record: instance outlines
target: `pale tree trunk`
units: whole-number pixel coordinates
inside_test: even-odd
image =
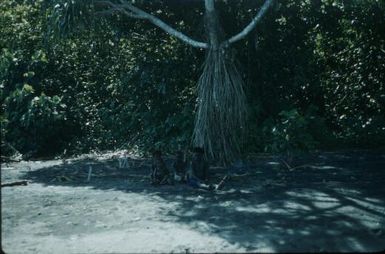
[[[219,33],[221,29],[216,10],[214,4],[214,0],[205,0],[205,26],[207,33],[209,41],[209,47],[213,49],[214,50],[218,50],[220,42]]]

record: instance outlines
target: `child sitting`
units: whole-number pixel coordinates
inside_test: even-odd
[[[213,190],[215,186],[205,184],[204,181],[207,181],[208,177],[208,165],[204,158],[204,151],[201,147],[197,147],[192,151],[194,151],[193,158],[187,170],[185,178],[186,178],[186,183],[190,186],[194,188],[197,188],[209,190]]]
[[[175,180],[178,181],[185,181],[186,167],[186,163],[183,158],[184,156],[183,152],[179,150],[176,155],[176,160],[173,165],[174,175]]]
[[[162,157],[161,156],[161,151],[157,150],[156,149],[153,153],[152,167],[151,178],[151,184],[156,185],[173,184],[173,180],[169,170],[168,170],[164,161]]]

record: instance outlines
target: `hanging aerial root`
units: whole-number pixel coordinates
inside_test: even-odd
[[[241,76],[237,69],[233,58],[228,55],[224,49],[216,50],[210,49],[206,57],[203,72],[198,82],[198,108],[196,116],[193,140],[194,146],[204,147],[206,154],[209,158],[217,160],[225,165],[231,162],[239,156],[242,139],[242,135],[245,128],[246,106],[246,99],[243,88],[243,81]]]

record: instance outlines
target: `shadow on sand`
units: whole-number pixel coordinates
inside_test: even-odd
[[[176,202],[179,208],[165,213],[182,224],[207,225],[200,228],[206,234],[212,234],[220,237],[247,250],[264,249],[276,252],[321,251],[379,251],[385,249],[385,169],[385,153],[356,151],[357,152],[317,153],[302,156],[293,162],[294,166],[307,165],[290,171],[278,161],[277,157],[260,157],[250,162],[248,168],[249,176],[234,176],[226,184],[223,190],[213,193],[193,189],[181,184],[170,186],[154,187],[149,184],[150,165],[148,160],[139,159],[130,161],[131,167],[127,169],[119,169],[117,160],[80,160],[59,165],[46,167],[27,172],[24,178],[47,185],[80,186],[89,186],[95,189],[119,191],[125,193],[135,193],[156,196],[164,202]],[[217,170],[213,174],[211,181],[216,183],[225,173]],[[89,165],[93,168],[91,182],[86,182]],[[67,180],[60,180],[60,176],[67,176]]]

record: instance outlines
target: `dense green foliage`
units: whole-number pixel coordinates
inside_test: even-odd
[[[204,51],[191,48],[145,22],[119,17],[92,20],[94,29],[79,29],[65,37],[58,39],[52,36],[46,23],[51,12],[43,6],[47,1],[3,0],[0,4],[0,77],[2,154],[12,153],[8,143],[22,153],[33,152],[35,156],[60,154],[66,149],[72,153],[119,148],[133,148],[144,152],[155,146],[171,151],[179,145],[190,146],[196,103],[196,87],[204,57]],[[378,0],[356,0],[352,1],[332,0],[304,1],[284,0],[275,5],[253,33],[234,46],[247,84],[245,88],[249,105],[248,132],[244,145],[244,152],[274,152],[341,147],[376,147],[385,145],[385,2]],[[202,2],[189,0],[183,5],[176,1],[149,1],[141,6],[195,38],[203,40]],[[245,0],[218,4],[226,35],[233,35],[249,22],[262,2]]]

